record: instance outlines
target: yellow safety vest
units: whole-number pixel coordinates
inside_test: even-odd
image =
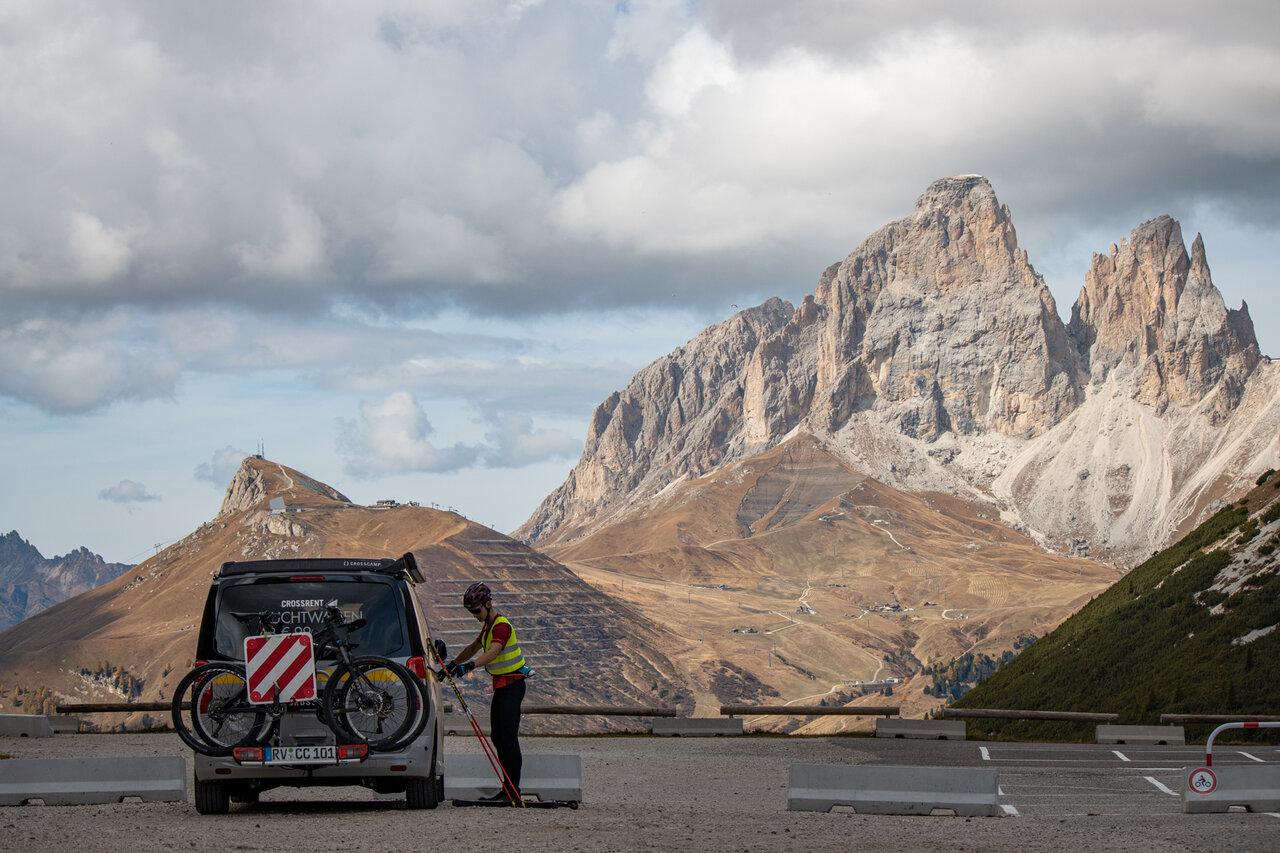
[[[491,675],[503,675],[516,672],[524,666],[525,662],[517,640],[514,627],[506,617],[499,615],[494,619],[493,623],[483,630],[480,638],[483,649],[487,652],[491,643],[493,629],[500,623],[504,623],[511,627],[511,637],[509,642],[503,647],[503,651],[484,668]]]

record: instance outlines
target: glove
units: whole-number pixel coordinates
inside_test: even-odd
[[[474,668],[474,665],[469,663],[458,663],[454,661],[450,661],[446,666],[446,674],[452,677],[463,677],[469,671]]]

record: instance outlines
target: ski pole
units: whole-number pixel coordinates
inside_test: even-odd
[[[513,806],[518,804],[522,808],[526,807],[521,795],[510,779],[496,754],[495,749],[483,732],[474,715],[470,710],[458,686],[437,651],[433,648],[439,666],[469,720],[473,730],[479,741],[483,750],[498,778],[504,793]]]

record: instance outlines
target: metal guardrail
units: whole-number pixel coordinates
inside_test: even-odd
[[[941,712],[943,716],[958,718],[1047,720],[1092,723],[1114,723],[1119,720],[1119,715],[1115,713],[1010,710],[992,709],[967,709],[943,708]]]
[[[797,705],[721,705],[720,714],[726,716],[782,715],[799,716],[840,715],[847,716],[897,716],[900,712],[900,706],[837,706]]]

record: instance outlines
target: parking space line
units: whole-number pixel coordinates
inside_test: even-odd
[[[1013,806],[1008,804],[1001,804],[1001,808],[1005,813],[1007,815],[1016,817],[1021,816],[1017,809]]]
[[[1239,754],[1254,761],[1261,763],[1265,763],[1265,760],[1257,757],[1247,752],[1239,751]]]
[[[1158,780],[1151,776],[1143,777],[1161,791],[1172,796],[1177,796],[1179,795]]]
[[[1131,760],[1118,750],[1112,750],[1113,753],[1121,760],[1125,762],[1129,762]]]
[[[980,751],[983,761],[988,761],[992,760],[990,754],[989,749],[984,746],[980,747]]]

